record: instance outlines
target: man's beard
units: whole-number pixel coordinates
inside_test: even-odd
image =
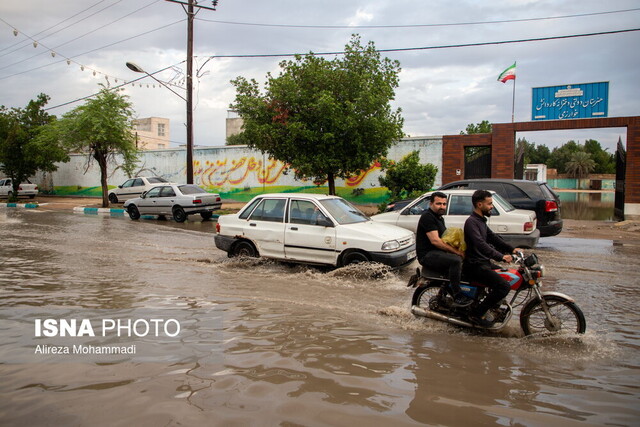
[[[486,217],[490,217],[491,215],[491,210],[484,210],[482,211],[484,216]]]

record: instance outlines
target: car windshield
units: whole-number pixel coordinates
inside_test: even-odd
[[[161,177],[150,177],[149,179],[148,177],[148,182],[151,183],[165,183],[169,182],[165,179]]]
[[[206,191],[196,185],[182,185],[178,187],[181,193],[185,195],[198,194],[202,193],[206,193]]]
[[[492,196],[494,204],[496,204],[502,207],[502,208],[505,212],[509,212],[515,210],[515,207],[509,202],[503,198],[503,197],[496,193],[495,192]]]
[[[370,219],[364,214],[344,199],[336,198],[329,199],[321,200],[320,202],[324,208],[328,210],[335,220],[340,224],[348,224],[364,222]]]

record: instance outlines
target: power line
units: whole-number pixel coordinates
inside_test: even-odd
[[[117,44],[137,38],[182,22],[186,19],[182,19],[154,29],[153,29],[143,33],[120,40],[98,48],[93,49],[70,57],[65,59],[68,61],[72,58],[76,58],[105,48],[113,46]],[[65,61],[63,58],[62,60],[47,64],[20,72],[5,76],[0,77],[0,80],[2,80],[19,75],[25,74],[29,72],[37,70],[51,66]]]
[[[381,29],[404,28],[439,27],[478,25],[507,23],[528,22],[550,20],[583,17],[631,12],[640,10],[640,8],[633,8],[620,10],[556,16],[547,17],[484,21],[479,21],[452,23],[418,24],[392,25],[305,25],[253,23],[203,19],[197,18],[200,21],[231,25],[266,27],[287,28],[318,29]]]
[[[101,0],[93,5],[71,16],[33,35],[35,37],[77,16],[93,8],[107,0]],[[82,19],[70,25],[74,25],[79,22],[92,16],[118,3],[123,0],[118,0],[117,2],[110,5],[89,16]],[[24,42],[20,41],[4,48],[0,49],[0,52],[4,51],[19,44]],[[67,26],[52,33],[44,37],[43,39],[48,37],[69,27]],[[1,56],[14,52],[29,44],[27,44],[16,49],[10,52],[0,55]]]
[[[161,0],[153,0],[152,2],[112,21],[75,38],[51,48],[48,47],[43,44],[41,45],[51,52],[53,52],[60,47],[61,47],[78,40],[101,29],[113,24],[135,13],[152,5]],[[22,63],[47,52],[41,52],[24,59],[17,62],[0,67],[0,70]],[[28,38],[34,41],[34,43],[39,43],[39,41],[35,40],[31,37],[25,34]],[[7,22],[3,20],[3,22]]]
[[[64,106],[87,99],[96,96],[101,92],[96,92],[96,93],[72,100],[55,106],[50,107],[43,109],[46,111]],[[126,82],[113,87],[112,89],[117,89],[134,83],[147,77],[149,77],[146,75],[140,77]],[[150,75],[154,75],[162,72],[186,62],[185,60],[180,62],[166,67],[162,69],[156,71],[152,73],[147,73]]]
[[[640,31],[640,28],[634,28],[630,29],[616,30],[590,33],[534,38],[498,41],[458,44],[417,47],[382,49],[376,49],[377,52],[385,53],[394,52],[429,50],[455,48],[474,47],[492,45],[510,44],[542,41],[566,39],[606,35]],[[283,54],[257,54],[235,55],[212,55],[207,57],[216,58],[255,58],[278,57],[293,57],[299,55],[305,55],[298,53],[287,53]],[[343,51],[337,51],[333,52],[311,52],[312,54],[321,56],[334,55],[341,55],[347,53]]]

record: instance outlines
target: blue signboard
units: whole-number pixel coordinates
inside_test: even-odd
[[[570,119],[593,118],[604,117],[608,117],[608,96],[609,82],[599,82],[595,83],[575,84],[569,85],[532,88],[532,120],[547,120]]]

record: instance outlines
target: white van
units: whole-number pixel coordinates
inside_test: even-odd
[[[313,194],[264,194],[255,197],[237,214],[220,216],[216,228],[215,245],[232,256],[258,256],[294,262],[342,266],[352,263],[373,261],[396,267],[409,263],[416,257],[414,232],[395,226],[375,222],[341,197]]]

